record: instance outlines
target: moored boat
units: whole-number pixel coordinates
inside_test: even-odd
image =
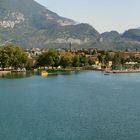
[[[49,73],[46,71],[41,71],[41,76],[48,76]]]

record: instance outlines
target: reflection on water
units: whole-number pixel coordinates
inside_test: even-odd
[[[0,74],[0,78],[12,79],[25,78],[31,77],[34,76],[41,76],[40,73],[41,72],[10,72],[8,73],[2,73]],[[80,72],[78,71],[49,71],[49,75],[46,77],[50,76],[48,77],[52,76],[50,77],[54,76],[53,77],[61,75],[66,75],[77,74]]]
[[[36,73],[30,72],[13,72],[9,73],[5,73],[4,75],[4,73],[0,75],[0,78],[15,79],[20,78],[26,78],[36,75]]]
[[[80,72],[78,71],[49,71],[49,75],[47,76],[53,76],[66,75],[78,74]]]

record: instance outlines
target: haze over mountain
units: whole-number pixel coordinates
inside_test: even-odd
[[[71,19],[64,18],[53,12],[44,7],[33,0],[0,0],[0,44],[5,44],[3,43],[10,42],[19,44],[26,48],[37,47],[43,48],[44,47],[68,47],[71,42],[73,47],[90,47],[106,49],[117,49],[136,48],[140,48],[140,30],[136,29],[133,31],[128,31],[121,35],[118,32],[114,31],[101,34],[91,26],[88,24],[83,23],[79,24]]]

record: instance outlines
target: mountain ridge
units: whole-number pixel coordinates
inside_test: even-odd
[[[73,47],[80,48],[89,47],[105,49],[117,49],[136,48],[140,48],[140,34],[135,34],[140,31],[138,28],[133,33],[127,31],[121,35],[116,31],[106,32],[101,34],[94,28],[90,25],[85,23],[81,23],[77,24],[74,20],[66,18],[60,16],[56,13],[49,10],[45,7],[33,0],[0,0],[0,44],[3,44],[7,42],[11,42],[17,44],[19,44],[26,48],[30,48],[35,47],[43,48],[47,47],[52,48],[58,48],[69,47],[69,43],[71,43]]]

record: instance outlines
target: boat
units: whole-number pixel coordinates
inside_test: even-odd
[[[41,76],[48,76],[48,72],[46,71],[41,71]]]
[[[108,73],[104,73],[104,75],[111,75]]]

